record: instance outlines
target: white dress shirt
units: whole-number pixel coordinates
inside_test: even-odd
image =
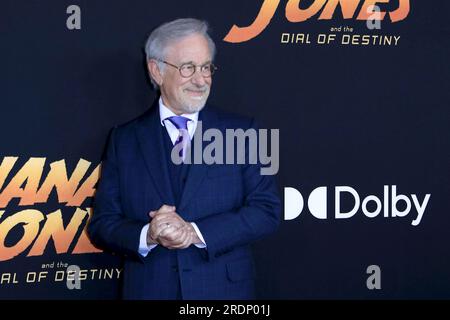
[[[179,130],[166,118],[177,115],[165,106],[160,96],[159,103],[159,113],[161,121],[161,125],[165,127],[174,145],[179,135]],[[157,244],[149,245],[147,243],[147,235],[150,224],[148,223],[141,229],[139,248],[138,252],[145,258],[151,250],[157,246]],[[182,114],[181,116],[191,119],[191,121],[188,121],[187,125],[190,138],[192,141],[197,125],[199,112],[189,114]],[[200,231],[195,223],[191,222],[191,223],[197,235],[202,242],[202,244],[195,244],[196,247],[201,248],[206,248],[206,244],[202,235]]]

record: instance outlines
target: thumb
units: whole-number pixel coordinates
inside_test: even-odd
[[[171,212],[176,210],[175,206],[167,205],[163,205],[158,211],[161,213],[166,213]]]

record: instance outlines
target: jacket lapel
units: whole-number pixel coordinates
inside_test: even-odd
[[[160,120],[159,111],[158,99],[156,99],[151,108],[138,120],[136,128],[136,134],[146,166],[161,199],[163,204],[173,205],[175,204],[173,192],[171,186],[167,162],[171,159],[167,159],[163,143],[163,139]]]

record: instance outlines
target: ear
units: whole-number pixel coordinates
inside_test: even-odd
[[[147,63],[148,71],[150,72],[151,76],[158,85],[161,86],[163,81],[162,73],[161,72],[158,65],[157,61],[153,59],[150,59]]]

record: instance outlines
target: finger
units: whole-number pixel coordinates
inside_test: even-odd
[[[187,235],[185,241],[183,241],[182,247],[183,249],[188,247],[192,244],[193,240],[193,235],[191,231],[189,230],[188,229]]]
[[[159,242],[163,247],[170,248],[171,245],[169,244],[171,243],[161,238],[159,238]]]
[[[152,220],[150,223],[150,228],[153,233],[156,233],[160,227],[160,223],[159,225],[156,220]]]
[[[174,240],[178,238],[183,234],[185,233],[185,226],[182,224],[178,224],[174,223],[176,224],[169,224],[163,227],[161,231],[161,235],[171,239]]]
[[[159,224],[155,221],[151,221],[150,226],[150,231],[152,238],[157,239],[160,235],[163,230],[168,228],[169,226],[170,228],[170,224]],[[173,229],[176,229],[177,226],[175,225],[174,224]]]
[[[157,233],[158,235],[157,231],[158,231],[156,226],[151,224],[150,223],[150,228],[149,228],[151,236],[151,237],[156,239],[157,237]]]
[[[167,240],[168,238],[171,242],[171,245],[174,246],[181,244],[184,241],[185,237],[185,232],[184,232],[180,230],[175,233],[169,234],[166,237]]]
[[[172,247],[177,247],[182,244],[185,240],[186,238],[186,234],[185,230],[179,230],[177,231],[169,234],[165,234],[164,236],[164,240],[169,243],[169,246]]]
[[[181,235],[177,228],[172,226],[165,228],[163,228],[159,234],[159,237],[163,237],[167,239],[172,241],[176,239]]]
[[[186,235],[183,240],[183,241],[179,243],[172,246],[175,249],[184,249],[188,247],[192,244],[192,238],[190,234],[191,233],[186,233]]]
[[[163,207],[162,205],[158,211],[158,213],[164,213],[174,211],[176,210],[176,207],[174,206],[167,205],[163,205]]]
[[[159,220],[155,221],[155,226],[161,230],[161,231],[165,229],[170,228],[178,229],[184,226],[184,224],[179,221],[178,221],[175,219],[162,219],[164,220]]]
[[[177,229],[178,229],[184,226],[183,220],[167,217],[163,219],[154,220],[154,224],[157,226],[162,229],[170,227],[174,227]]]
[[[163,246],[167,248],[172,249],[176,248],[176,247],[178,244],[176,242],[169,240],[166,238],[160,237],[159,240],[160,238],[160,243],[164,245]]]
[[[169,223],[182,220],[175,212],[171,211],[172,212],[156,213],[152,221],[156,221],[154,222],[160,224],[165,223]]]
[[[175,211],[176,207],[175,206],[163,205],[158,210],[152,211],[149,212],[149,216],[152,218],[154,218],[163,214]]]
[[[189,239],[190,235],[188,230],[185,228],[184,228],[179,232],[181,233],[177,238],[172,241],[172,246],[177,247],[175,248],[180,248],[185,245],[185,244]]]

